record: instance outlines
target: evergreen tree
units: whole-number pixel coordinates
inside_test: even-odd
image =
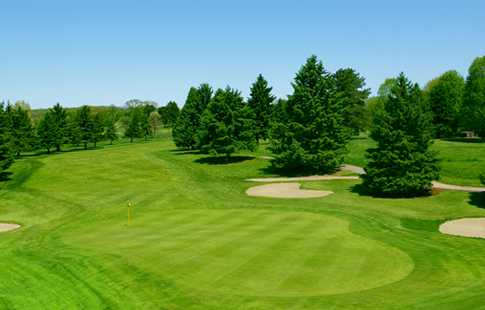
[[[201,122],[201,117],[203,112],[209,103],[212,97],[212,88],[207,84],[202,84],[198,89],[193,87],[189,91],[185,104],[182,109],[176,122],[172,132],[174,142],[178,148],[193,149],[197,147],[198,145],[197,137]]]
[[[252,85],[250,91],[250,96],[248,100],[248,105],[251,109],[253,113],[253,118],[255,125],[254,129],[257,141],[261,139],[267,139],[269,134],[271,118],[272,108],[271,104],[272,104],[276,97],[271,94],[272,88],[268,86],[268,83],[260,73],[257,78],[257,79]]]
[[[293,173],[326,173],[336,170],[342,163],[349,137],[348,130],[344,124],[344,112],[336,95],[336,89],[334,76],[326,71],[316,56],[311,56],[297,74],[293,84],[294,92],[288,99],[285,108],[285,114],[287,118],[286,122],[279,121],[275,122],[272,132],[270,149],[275,154],[275,158],[272,162],[274,168]]]
[[[382,108],[377,111],[371,131],[371,136],[377,143],[377,147],[367,150],[368,164],[366,168],[366,174],[362,175],[364,188],[370,193],[377,196],[404,197],[410,197],[429,194],[432,187],[432,180],[438,179],[439,175],[436,154],[429,149],[432,142],[432,132],[431,115],[422,99],[422,93],[417,84],[414,85],[401,73],[391,90]]]
[[[213,155],[225,155],[228,159],[232,153],[244,149],[253,150],[256,145],[256,141],[254,131],[254,122],[248,115],[251,109],[245,104],[240,92],[239,92],[228,87],[224,90],[220,89],[216,91],[214,97],[210,102],[203,114],[199,134],[200,147],[203,152],[207,152]]]
[[[7,117],[9,117],[9,122],[11,127],[10,132],[10,139],[13,153],[18,157],[20,156],[22,151],[29,150],[32,146],[34,142],[35,138],[34,130],[30,116],[30,111],[29,106],[24,103],[7,107]]]
[[[96,112],[92,118],[91,141],[96,149],[97,144],[103,137],[104,132],[104,128],[102,115],[100,112]]]
[[[37,127],[37,134],[38,140],[40,147],[47,149],[47,153],[50,153],[51,149],[55,147],[56,145],[55,129],[54,126],[55,126],[53,118],[53,112],[50,110],[48,110],[40,121]]]
[[[67,138],[67,114],[64,108],[58,103],[55,106],[49,109],[51,116],[49,120],[53,123],[49,127],[52,132],[52,137],[54,141],[57,153],[61,151],[61,146],[66,142]]]
[[[79,126],[78,121],[78,111],[70,111],[67,116],[67,124],[66,133],[69,143],[76,147],[80,145],[81,141],[81,135]]]
[[[360,131],[364,131],[368,123],[366,109],[366,101],[370,94],[370,89],[365,88],[365,79],[352,69],[348,68],[346,69],[340,69],[335,73],[336,91],[337,99],[341,101],[341,105],[345,110],[344,119],[344,123],[354,135],[358,135]]]
[[[11,143],[9,134],[10,130],[8,119],[8,115],[6,113],[4,109],[4,105],[2,102],[0,105],[0,180],[4,180],[7,177],[8,173],[7,171],[13,162],[13,152],[11,148]]]
[[[435,137],[440,138],[454,137],[458,132],[459,116],[462,106],[465,82],[462,76],[457,71],[448,71],[436,79],[429,82],[425,89],[426,98],[432,112],[433,118],[432,120],[435,133]]]
[[[143,136],[142,121],[143,117],[143,113],[139,107],[133,107],[128,109],[126,123],[125,137],[126,137],[130,138],[130,142],[133,142],[134,138],[139,138]]]
[[[485,56],[475,59],[469,69],[468,76],[466,82],[464,99],[462,112],[461,114],[462,122],[465,128],[473,131],[484,139],[485,137]]]
[[[167,105],[158,109],[158,112],[160,116],[163,126],[168,127],[173,127],[175,123],[176,122],[180,112],[180,110],[178,106],[175,101],[171,101],[167,103]]]
[[[107,113],[106,117],[105,118],[105,136],[110,142],[110,144],[113,144],[113,141],[118,139],[118,133],[117,126],[116,126],[119,120],[119,113],[113,108],[111,108]]]
[[[77,116],[77,120],[79,133],[79,137],[80,141],[83,145],[85,150],[87,149],[88,143],[92,140],[93,130],[93,122],[91,112],[91,110],[89,106],[83,105],[78,111]]]

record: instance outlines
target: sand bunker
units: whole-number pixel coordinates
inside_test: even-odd
[[[247,181],[258,182],[278,182],[299,181],[314,181],[337,180],[356,180],[360,178],[356,176],[345,176],[323,175],[314,175],[316,176],[294,177],[288,177],[266,178],[257,178],[247,179]]]
[[[276,183],[274,184],[270,184],[252,187],[246,191],[247,195],[257,197],[285,198],[311,198],[324,197],[334,193],[330,191],[310,190],[306,190],[300,189],[301,184],[297,183]]]
[[[459,236],[470,237],[485,238],[485,218],[463,218],[465,219],[460,219],[448,221],[442,224],[439,229],[441,233]]]
[[[0,233],[3,232],[11,231],[16,229],[20,228],[20,225],[16,224],[8,223],[0,223]]]

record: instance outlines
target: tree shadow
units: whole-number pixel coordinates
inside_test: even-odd
[[[199,151],[201,150],[196,150],[178,149],[172,149],[168,152],[175,154],[176,155],[196,155],[203,154]]]
[[[7,171],[5,172],[1,172],[0,175],[0,182],[3,182],[10,181],[12,178],[13,173],[11,172]]]
[[[485,193],[483,192],[474,192],[469,194],[469,202],[470,204],[479,208],[485,209]]]
[[[481,138],[472,138],[460,137],[456,137],[454,138],[444,138],[441,140],[445,141],[452,142],[473,143],[485,143],[485,139]]]
[[[223,165],[227,164],[238,163],[250,160],[252,160],[256,157],[250,156],[232,156],[228,157],[224,156],[213,156],[209,157],[205,157],[196,159],[193,161],[200,164],[219,165]]]

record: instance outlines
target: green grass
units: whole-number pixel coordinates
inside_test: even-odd
[[[432,146],[432,149],[437,152],[438,158],[440,161],[441,173],[441,177],[440,181],[452,184],[472,186],[480,186],[480,174],[485,172],[485,142],[455,142],[440,140],[436,140]],[[365,153],[366,149],[370,148],[375,146],[375,142],[366,136],[362,135],[357,138],[352,139],[348,147],[349,152],[346,158],[346,163],[352,164],[360,166],[365,166],[366,162]]]
[[[21,223],[23,227],[18,231],[0,234],[0,309],[359,309],[483,309],[483,292],[485,288],[485,241],[442,235],[437,230],[440,223],[451,218],[485,216],[484,198],[480,195],[445,191],[437,196],[413,199],[377,199],[359,195],[356,181],[304,182],[304,188],[332,190],[336,194],[323,198],[302,200],[294,199],[285,200],[248,197],[244,191],[253,184],[243,180],[250,177],[264,176],[269,161],[256,157],[224,165],[199,160],[201,155],[174,151],[173,143],[166,136],[158,142],[104,146],[100,149],[24,158],[13,165],[14,178],[0,187],[0,221]],[[449,151],[443,155],[453,158],[453,145],[470,148],[461,152],[472,158],[484,150],[482,144],[473,145],[439,141],[436,146]],[[466,162],[454,166],[449,162],[449,179],[472,180]],[[127,201],[134,201],[132,225],[127,225]],[[354,140],[353,149],[364,149],[368,140]],[[363,157],[355,152],[351,163],[358,164]]]

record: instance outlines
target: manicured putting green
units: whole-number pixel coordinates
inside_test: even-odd
[[[146,266],[155,272],[159,272],[179,285],[194,290],[202,290],[208,293],[227,293],[252,296],[312,296],[345,293],[369,289],[389,284],[404,278],[413,270],[413,260],[405,253],[389,245],[353,234],[349,230],[348,222],[334,217],[300,212],[284,212],[249,210],[226,210],[192,209],[163,212],[158,220],[132,227],[107,226],[90,233],[79,232],[76,238],[69,241],[85,246],[90,244],[95,248],[101,247],[114,253],[133,251],[134,260],[142,248]],[[98,236],[111,236],[105,240]]]

